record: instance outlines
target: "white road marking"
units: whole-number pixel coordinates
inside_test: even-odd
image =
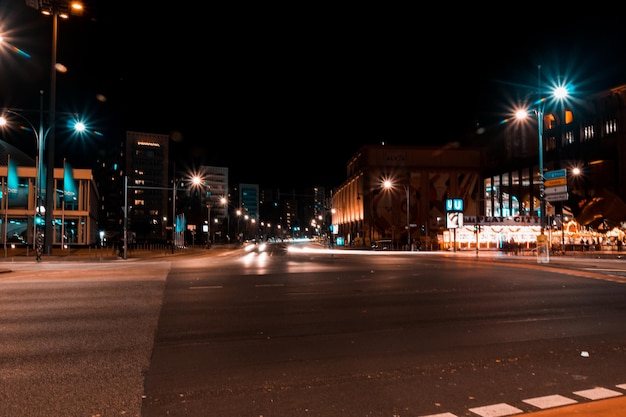
[[[524,402],[534,406],[541,409],[545,409],[550,408],[574,404],[578,401],[559,395],[550,395],[548,396],[538,397],[529,399],[521,400]]]
[[[196,290],[213,289],[221,289],[224,287],[221,285],[214,285],[212,286],[194,286],[190,287],[190,290]]]
[[[523,413],[523,411],[517,408],[504,403],[495,404],[481,407],[468,409],[472,412],[482,417],[497,417],[508,416],[516,414]]]
[[[608,389],[599,387],[596,388],[574,392],[574,394],[581,396],[585,398],[593,400],[604,399],[623,395],[623,393]]]

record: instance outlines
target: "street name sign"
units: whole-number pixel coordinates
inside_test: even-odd
[[[563,193],[557,194],[547,194],[546,193],[545,198],[548,202],[567,201],[569,197],[569,196],[567,192]]]
[[[558,169],[560,170],[549,171],[544,174],[544,179],[566,178],[566,169]]]
[[[544,181],[544,185],[545,187],[549,187],[565,185],[567,184],[567,179],[564,177],[560,178],[549,179]]]
[[[544,174],[544,195],[546,200],[550,202],[565,201],[569,199],[566,174],[567,173],[566,169],[558,169],[560,170],[549,171]]]
[[[545,189],[545,195],[548,196],[548,195],[563,194],[568,192],[568,188],[567,185],[561,185],[557,186],[547,187]]]

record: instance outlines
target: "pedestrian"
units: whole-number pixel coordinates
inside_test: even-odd
[[[122,258],[123,256],[124,258],[124,240],[123,238],[119,238],[117,244],[118,254],[117,256]]]

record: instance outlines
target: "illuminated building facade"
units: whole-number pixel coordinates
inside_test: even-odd
[[[482,213],[480,197],[483,193],[481,175],[483,167],[481,149],[446,147],[421,147],[374,145],[368,145],[361,148],[348,163],[349,178],[332,195],[332,223],[337,234],[344,237],[347,244],[369,247],[378,240],[391,240],[394,247],[399,248],[410,242],[433,249],[445,227],[446,212],[444,203],[447,198],[460,198],[464,200],[466,212],[476,214]],[[387,180],[392,183],[391,189],[385,189],[382,184]]]
[[[36,182],[36,168],[33,160],[23,156],[13,147],[8,148],[6,142],[0,141],[1,156],[0,175],[1,196],[0,201],[1,230],[0,240],[6,251],[17,245],[35,248],[36,222],[40,223],[39,231],[43,221],[42,208],[37,209]],[[54,185],[52,239],[53,245],[67,249],[77,246],[95,245],[99,243],[98,225],[97,221],[99,196],[91,170],[73,168],[67,165],[63,168],[54,168]]]

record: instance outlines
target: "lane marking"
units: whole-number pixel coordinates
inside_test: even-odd
[[[191,290],[196,290],[213,289],[221,289],[224,287],[221,285],[214,285],[212,286],[193,286],[188,288]]]

